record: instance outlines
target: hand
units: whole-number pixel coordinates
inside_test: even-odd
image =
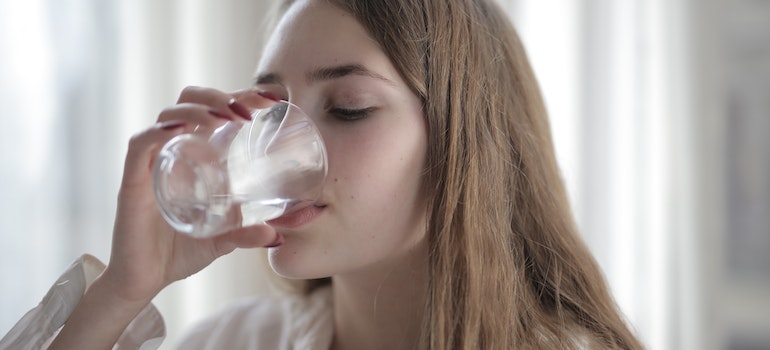
[[[174,231],[162,218],[154,200],[152,177],[153,163],[161,147],[174,136],[193,131],[198,125],[211,129],[230,120],[250,119],[248,108],[266,107],[271,101],[251,89],[228,94],[208,88],[188,87],[182,92],[177,105],[167,108],[159,115],[158,124],[136,135],[131,139],[125,163],[124,175],[119,195],[111,258],[106,270],[90,286],[49,349],[96,349],[111,348],[131,320],[167,285],[197,272],[219,257],[239,247],[247,248],[273,245],[281,242],[281,237],[271,227],[264,225],[243,228],[206,239],[197,239]]]
[[[210,238],[194,238],[174,231],[162,218],[155,202],[152,184],[152,170],[154,161],[161,147],[173,137],[182,133],[191,132],[198,126],[213,129],[230,120],[240,121],[250,118],[247,109],[263,107],[272,102],[250,89],[229,94],[208,88],[188,87],[181,94],[177,104],[162,111],[158,118],[158,124],[136,135],[131,139],[125,165],[124,176],[119,195],[111,258],[101,282],[123,300],[148,302],[168,284],[198,272],[217,258],[239,247],[244,248],[268,246],[282,239],[271,227],[263,225],[243,228]],[[236,103],[230,103],[234,97]]]

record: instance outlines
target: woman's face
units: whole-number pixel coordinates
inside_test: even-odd
[[[257,87],[289,100],[302,108],[318,125],[326,144],[329,164],[326,184],[318,205],[270,222],[285,238],[285,243],[279,247],[270,249],[270,264],[277,273],[290,278],[317,278],[340,274],[359,272],[386,266],[423,246],[425,237],[425,201],[420,182],[425,163],[427,133],[420,99],[410,90],[379,46],[350,14],[322,1],[297,1],[288,11],[269,40],[257,71]]]

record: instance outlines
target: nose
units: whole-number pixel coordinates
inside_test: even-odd
[[[321,96],[314,94],[312,90],[297,91],[289,90],[288,97],[290,107],[288,113],[293,118],[298,118],[300,115],[309,121],[318,129],[319,134],[323,134],[323,121],[324,111],[323,100]]]

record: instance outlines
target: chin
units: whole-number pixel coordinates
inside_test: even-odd
[[[311,254],[302,254],[297,251],[283,247],[270,248],[268,255],[270,266],[274,272],[284,278],[291,279],[315,279],[329,277],[330,275],[321,262],[317,259],[311,258]]]

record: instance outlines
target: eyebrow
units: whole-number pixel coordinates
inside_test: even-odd
[[[368,69],[362,65],[358,64],[346,64],[332,67],[322,67],[309,71],[305,76],[307,83],[310,84],[317,82],[336,79],[352,75],[364,76],[374,78],[385,82],[392,85],[396,85],[392,81],[379,74]],[[273,73],[259,74],[255,79],[255,85],[264,84],[280,84],[282,81],[281,77],[277,74]]]

